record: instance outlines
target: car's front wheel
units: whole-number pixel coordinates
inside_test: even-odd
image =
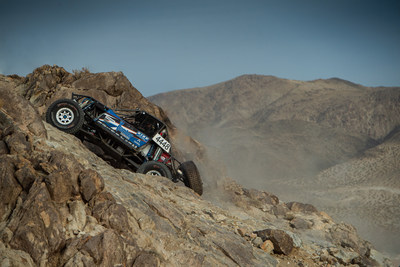
[[[74,134],[79,131],[82,126],[84,122],[84,115],[83,111],[77,102],[70,99],[60,99],[51,104],[47,110],[46,115],[46,121],[50,124],[62,131],[67,133]]]
[[[167,178],[172,179],[172,174],[170,170],[165,164],[155,161],[148,161],[139,166],[138,170],[137,168],[137,173],[139,173],[156,176],[162,176]]]
[[[182,172],[183,176],[183,181],[186,186],[190,188],[195,192],[200,195],[202,195],[203,191],[203,186],[201,178],[198,170],[196,166],[193,161],[188,161],[183,163],[179,166],[179,170]]]

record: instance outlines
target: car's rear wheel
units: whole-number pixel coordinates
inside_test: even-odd
[[[195,192],[200,195],[202,195],[203,191],[203,186],[201,178],[198,170],[196,166],[193,161],[188,161],[183,163],[179,166],[179,170],[183,173],[183,180],[185,185],[190,188]]]
[[[138,170],[137,168],[137,173],[139,173],[156,176],[162,176],[167,178],[172,179],[172,174],[169,168],[164,164],[160,162],[154,161],[148,161],[139,166]]]
[[[79,131],[82,126],[84,122],[84,115],[83,111],[77,102],[70,99],[60,99],[51,104],[47,110],[46,115],[46,121],[58,129],[67,133],[74,134]]]

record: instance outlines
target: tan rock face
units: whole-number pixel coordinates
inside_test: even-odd
[[[384,258],[379,263],[369,257],[370,245],[358,236],[354,228],[337,224],[309,207],[294,209],[293,205],[282,202],[273,194],[256,190],[248,190],[231,180],[219,180],[212,203],[205,200],[180,183],[176,184],[164,178],[147,176],[120,169],[115,169],[90,151],[76,137],[61,132],[41,121],[38,112],[24,118],[9,115],[17,112],[18,105],[7,105],[0,108],[0,143],[2,147],[0,156],[0,265],[49,266],[276,266],[282,259],[299,264],[306,263],[310,266],[320,266],[327,261],[344,263],[357,261],[362,265],[385,265]],[[60,71],[44,68],[41,72],[59,73],[64,87],[76,81],[73,77]],[[297,218],[313,223],[309,229],[293,228],[290,223]],[[269,239],[264,240],[252,232],[270,229]],[[48,88],[55,88],[50,76],[43,80]],[[267,240],[273,243],[275,253],[267,252]],[[38,121],[43,128],[30,128],[25,126]],[[16,94],[15,99],[26,105],[26,99]],[[7,89],[0,84],[1,98]],[[57,86],[54,95],[63,89]],[[283,246],[285,239],[292,245]]]

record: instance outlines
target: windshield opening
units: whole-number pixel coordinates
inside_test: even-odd
[[[136,114],[135,119],[134,126],[145,134],[150,137],[152,137],[158,133],[164,126],[164,124],[155,118],[144,112],[139,112],[141,113]]]

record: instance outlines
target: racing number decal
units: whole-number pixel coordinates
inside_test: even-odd
[[[169,153],[171,146],[169,142],[163,138],[160,134],[156,134],[153,138],[153,141],[157,144],[164,150],[168,153]]]

